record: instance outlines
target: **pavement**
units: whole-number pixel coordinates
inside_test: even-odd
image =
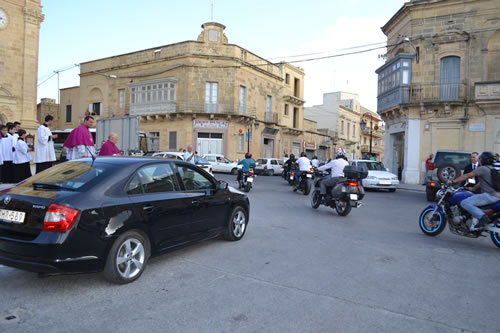
[[[421,184],[408,184],[400,183],[399,185],[399,189],[408,190],[412,191],[425,192],[425,186]]]

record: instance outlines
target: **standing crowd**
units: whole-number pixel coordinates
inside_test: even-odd
[[[0,125],[0,183],[18,183],[32,176],[30,163],[32,160],[30,149],[26,141],[27,131],[21,128],[21,122],[10,122],[4,125]],[[95,157],[97,154],[90,128],[93,127],[95,119],[91,115],[86,115],[82,120],[82,124],[72,131],[64,142],[68,160],[73,160],[86,157]],[[41,172],[49,168],[55,164],[56,160],[56,156],[54,146],[54,141],[58,138],[58,134],[53,134],[50,128],[54,119],[52,115],[46,115],[44,121],[37,130],[34,152],[35,173]],[[100,151],[99,156],[108,156],[121,155],[120,151],[116,145],[118,141],[118,135],[112,132],[103,144]]]

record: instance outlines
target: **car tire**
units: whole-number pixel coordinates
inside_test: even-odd
[[[124,233],[116,239],[108,254],[103,274],[106,280],[118,284],[125,284],[133,282],[141,276],[149,259],[151,251],[149,238],[142,232],[137,230],[132,230]],[[134,270],[131,272],[132,267]]]
[[[233,168],[230,173],[233,175],[237,175],[238,171],[237,168]]]
[[[449,180],[453,180],[459,177],[461,172],[459,168],[456,165],[452,164],[445,164],[447,165],[443,165],[438,168],[437,173],[438,178],[441,182],[445,183]]]
[[[273,176],[274,174],[274,170],[270,170],[267,172],[267,176]]]
[[[389,192],[395,192],[397,190],[395,189],[389,189]]]
[[[240,206],[236,206],[232,211],[227,225],[227,230],[224,236],[225,239],[231,241],[239,241],[245,234],[248,222],[248,215],[244,208]]]

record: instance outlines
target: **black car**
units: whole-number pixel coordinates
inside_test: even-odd
[[[0,196],[0,264],[36,272],[52,273],[104,271],[104,277],[113,282],[122,284],[132,282],[142,274],[150,256],[160,254],[167,250],[197,241],[209,239],[223,235],[227,240],[238,241],[244,236],[249,219],[249,201],[246,195],[216,179],[200,168],[186,162],[139,157],[100,157],[94,160],[88,158],[59,164],[32,177]]]

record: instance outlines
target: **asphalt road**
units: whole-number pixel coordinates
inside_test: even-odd
[[[249,194],[251,203],[250,223],[245,237],[240,242],[229,242],[219,239],[205,242],[152,259],[142,277],[130,285],[118,286],[107,283],[99,273],[39,278],[35,274],[0,266],[0,332],[71,332],[75,331],[152,332],[467,332],[499,332],[498,320],[500,311],[497,301],[500,294],[496,289],[500,282],[500,252],[488,238],[470,239],[454,235],[447,230],[435,238],[422,235],[418,225],[418,216],[426,204],[425,193],[399,190],[394,193],[382,192],[368,192],[362,206],[346,217],[340,217],[331,209],[323,206],[316,210],[310,208],[309,197],[292,191],[282,178],[259,176]],[[235,185],[233,176],[217,174],[217,178],[229,180]]]

